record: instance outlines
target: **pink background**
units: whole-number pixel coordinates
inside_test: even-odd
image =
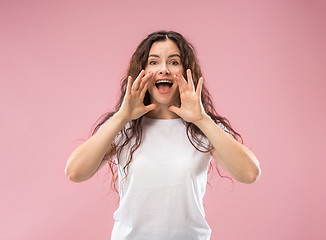
[[[260,239],[264,240],[287,239],[325,239],[325,161],[326,113],[325,108],[326,44],[326,1],[289,0],[265,1],[256,0],[242,1],[122,1],[92,0],[28,1],[0,0],[0,59],[1,155],[0,182],[1,186],[0,223],[0,238],[14,240],[109,239],[113,224],[112,214],[117,207],[115,195],[109,190],[109,178],[104,170],[89,181],[77,184],[71,182],[65,177],[64,170],[68,156],[88,136],[93,125],[101,114],[112,109],[116,103],[119,91],[119,81],[125,72],[131,55],[140,41],[151,32],[163,29],[179,31],[195,45],[203,70],[205,81],[213,96],[217,111],[227,117],[244,138],[246,144],[257,156],[261,163],[262,175],[258,182],[250,185],[235,182],[234,192],[229,180],[218,178],[216,171],[205,196],[206,218],[211,227],[213,240]]]

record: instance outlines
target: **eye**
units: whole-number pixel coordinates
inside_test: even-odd
[[[171,64],[174,65],[178,65],[180,63],[176,61],[171,61]]]
[[[151,65],[153,65],[158,64],[156,63],[158,62],[153,60],[148,63]]]

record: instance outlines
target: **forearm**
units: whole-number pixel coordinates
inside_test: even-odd
[[[96,133],[86,141],[76,148],[70,156],[67,162],[67,165],[65,170],[68,178],[73,181],[78,182],[84,181],[90,178],[99,167],[104,157],[111,145],[115,137],[119,132],[126,124],[128,120],[116,113],[105,125],[103,125],[102,129]]]
[[[228,171],[231,176],[238,181],[246,183],[250,183],[254,182],[259,178],[260,174],[259,162],[254,154],[245,146],[237,141],[217,125],[209,116],[205,115],[203,119],[194,123],[206,136],[210,141],[214,148],[212,153],[214,158],[224,169]]]

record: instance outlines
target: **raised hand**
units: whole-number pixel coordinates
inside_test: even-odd
[[[174,79],[175,79],[179,87],[181,105],[179,108],[174,106],[169,106],[169,110],[175,113],[185,120],[185,121],[194,123],[202,119],[206,114],[202,105],[201,98],[201,93],[203,81],[203,77],[199,78],[198,82],[197,89],[195,90],[191,72],[190,68],[186,71],[187,75],[188,83],[185,79],[182,74],[178,73],[177,75],[174,75]]]
[[[156,104],[151,104],[146,107],[143,103],[144,97],[148,87],[149,80],[153,77],[152,71],[145,75],[145,71],[143,69],[132,84],[132,77],[128,75],[128,80],[125,94],[124,99],[118,113],[124,117],[128,121],[136,119],[140,117],[150,111],[158,107]]]

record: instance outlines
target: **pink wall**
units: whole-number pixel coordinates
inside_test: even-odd
[[[255,152],[261,163],[262,175],[257,183],[250,185],[236,183],[234,192],[228,180],[220,179],[215,175],[205,197],[206,215],[213,232],[212,240],[261,239],[265,240],[286,239],[325,239],[326,193],[324,184],[326,121],[325,101],[326,45],[326,1],[283,0],[269,1],[250,0],[246,1],[104,1],[79,0],[43,1],[1,1],[0,3],[0,64],[1,95],[0,182],[1,186],[0,223],[0,238],[14,240],[109,239],[113,224],[112,214],[117,207],[114,194],[109,194],[109,181],[104,170],[87,182],[76,184],[68,181],[64,174],[66,160],[75,147],[88,137],[93,124],[101,114],[113,108],[117,100],[120,79],[125,72],[130,56],[140,40],[153,31],[163,29],[179,31],[195,45],[203,69],[206,82],[213,96],[218,112],[227,117],[244,138],[245,144]]]

